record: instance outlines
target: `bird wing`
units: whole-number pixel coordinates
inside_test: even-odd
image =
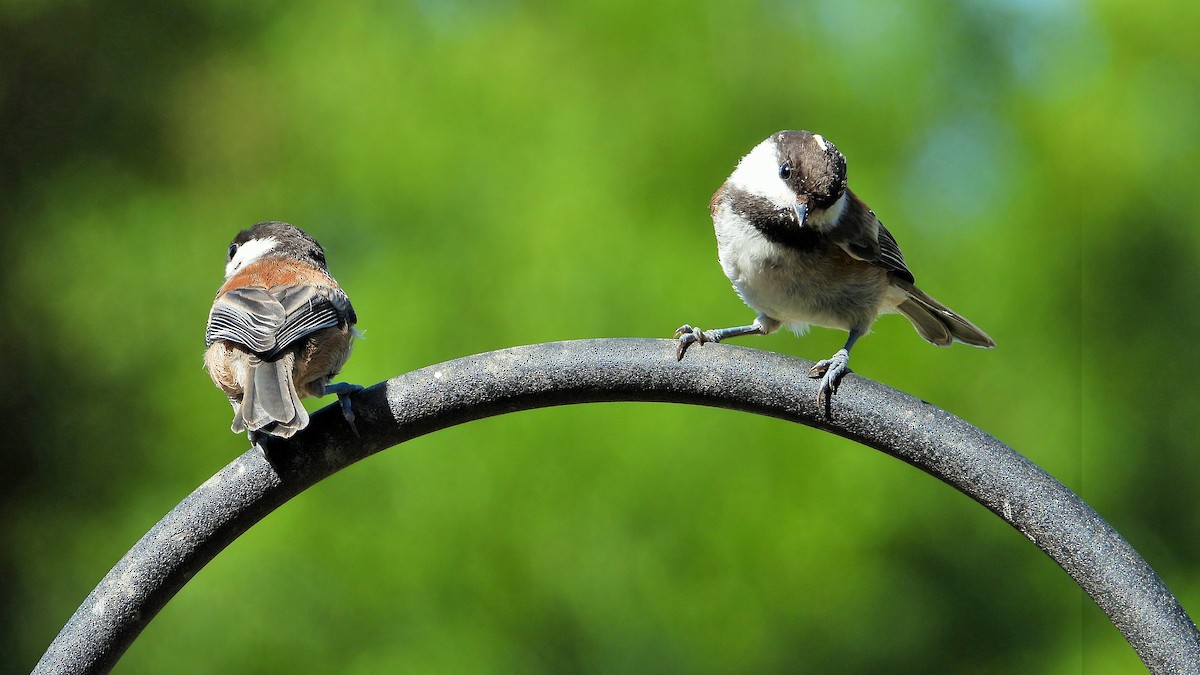
[[[355,323],[356,317],[348,299],[340,289],[303,285],[288,285],[267,289],[259,287],[245,287],[229,290],[217,298],[211,311],[206,332],[206,346],[218,340],[229,340],[246,347],[264,359],[270,359],[299,339],[316,331]]]
[[[871,262],[901,277],[910,283],[916,281],[907,267],[898,244],[891,233],[880,222],[878,237],[880,249],[879,258]]]
[[[356,316],[347,296],[340,289],[323,286],[284,286],[271,289],[286,312],[286,318],[277,335],[278,351],[307,335],[324,329],[339,327],[356,322]]]
[[[846,197],[850,202],[834,227],[828,231],[828,236],[844,251],[851,257],[870,263],[888,271],[911,283],[914,279],[906,265],[897,242],[871,209],[852,192],[847,191]]]
[[[243,346],[260,355],[272,352],[277,345],[276,336],[286,317],[283,306],[262,287],[243,287],[228,291],[218,296],[211,310],[205,335],[206,347],[219,340],[227,340]]]
[[[911,283],[914,279],[912,273],[907,268],[898,245],[891,233],[877,220],[877,239],[870,239],[863,235],[853,238],[844,238],[840,240],[835,240],[838,246],[847,254],[853,258],[873,264],[897,275]]]

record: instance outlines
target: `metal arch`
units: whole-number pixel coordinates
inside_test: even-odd
[[[360,459],[413,438],[468,421],[520,410],[589,402],[628,401],[670,402],[728,408],[785,419],[845,436],[911,464],[971,497],[1017,529],[1060,565],[1099,605],[1153,673],[1200,672],[1200,631],[1154,571],[1117,532],[1073,492],[1023,456],[965,421],[904,393],[852,374],[845,379],[828,419],[816,404],[816,383],[800,376],[810,363],[766,351],[716,344],[692,348],[682,362],[674,360],[675,340],[596,339],[521,346],[453,360],[396,377],[353,396],[360,438],[355,438],[334,404],[314,415],[309,428],[291,440],[249,450],[204,483],[159,521],[114,567],[79,607],[37,664],[34,673],[101,673],[109,671],[145,626],[192,576],[253,524],[308,487]]]

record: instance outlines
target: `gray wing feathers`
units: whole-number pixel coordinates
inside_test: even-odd
[[[915,279],[907,268],[898,244],[892,235],[880,222],[872,218],[877,228],[877,238],[870,238],[867,233],[871,230],[859,231],[854,237],[838,240],[837,235],[842,233],[835,233],[835,241],[851,257],[871,263],[888,271],[911,284]]]
[[[891,233],[880,222],[878,236],[880,252],[876,264],[899,276],[911,284],[915,279],[907,267],[898,244]]]
[[[217,340],[228,340],[246,347],[265,360],[273,358],[297,340],[313,332],[354,322],[354,314],[346,295],[339,290],[310,286],[288,286],[269,289],[249,287],[230,290],[217,299],[210,314],[206,335],[206,344],[210,345]]]
[[[347,315],[344,309],[337,306],[336,300],[347,298],[343,293],[329,293],[328,289],[308,286],[295,286],[281,289],[276,296],[286,315],[286,319],[275,337],[280,350],[303,336],[328,328],[335,328],[345,323],[342,317]],[[350,305],[346,299],[346,306]]]
[[[228,340],[244,346],[257,353],[264,354],[275,349],[277,332],[284,322],[286,317],[283,306],[263,288],[243,288],[232,290],[220,296],[213,305],[206,330],[206,347],[219,340]]]

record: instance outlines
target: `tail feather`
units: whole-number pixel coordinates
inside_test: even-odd
[[[898,311],[908,318],[922,338],[938,346],[948,346],[953,342],[953,337],[948,327],[936,316],[912,299],[907,299],[897,307]]]
[[[260,430],[275,436],[290,437],[307,425],[309,418],[292,380],[292,367],[295,354],[287,354],[280,358],[270,361],[262,361],[252,366],[252,374],[246,383],[240,407],[234,421],[235,431],[240,426],[256,431]]]
[[[985,333],[965,318],[957,314],[915,286],[902,280],[893,280],[893,283],[903,290],[908,297],[896,309],[909,319],[919,334],[928,341],[939,346],[948,346],[955,341],[978,347],[989,348],[995,347],[995,342]]]

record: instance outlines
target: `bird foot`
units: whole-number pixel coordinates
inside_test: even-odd
[[[849,352],[845,349],[841,349],[830,358],[819,361],[808,371],[808,377],[821,380],[818,392],[817,401],[819,406],[823,404],[828,408],[832,398],[837,392],[841,379],[848,373],[852,371],[848,368]]]
[[[720,338],[714,336],[711,331],[707,333],[696,327],[686,324],[684,324],[675,331],[674,336],[679,340],[676,350],[677,361],[682,360],[688,348],[693,344],[697,344],[702,345],[708,342],[718,342]]]
[[[337,395],[343,416],[349,425],[356,437],[361,437],[355,423],[355,415],[352,408],[350,396],[364,389],[364,386],[348,383],[333,383],[325,386],[324,392]]]

